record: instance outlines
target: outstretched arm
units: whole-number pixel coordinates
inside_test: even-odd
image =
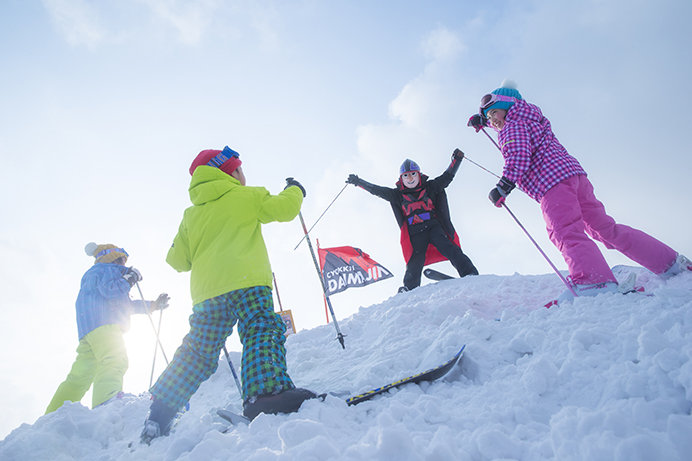
[[[362,188],[370,193],[383,199],[391,202],[395,198],[397,191],[396,189],[379,186],[368,182],[360,178],[354,174],[350,174],[346,182],[357,186]]]
[[[459,168],[460,164],[464,157],[464,153],[460,149],[456,148],[452,155],[451,161],[448,167],[443,174],[436,178],[435,178],[434,182],[438,184],[442,189],[446,188],[450,184]]]

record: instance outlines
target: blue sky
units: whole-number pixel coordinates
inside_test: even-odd
[[[341,189],[349,172],[381,185],[394,184],[400,162],[412,157],[431,177],[443,172],[455,147],[491,170],[501,172],[502,160],[492,143],[464,125],[483,95],[511,77],[527,101],[540,105],[562,143],[582,163],[606,208],[619,221],[645,230],[686,255],[692,255],[689,178],[692,167],[688,145],[691,67],[688,53],[692,35],[687,25],[692,6],[686,1],[490,1],[486,2],[342,1],[221,1],[123,0],[118,2],[5,0],[0,3],[0,206],[1,302],[5,331],[0,340],[0,394],[7,413],[0,435],[39,416],[72,362],[77,341],[73,307],[81,276],[93,261],[82,252],[87,241],[123,245],[131,255],[130,263],[142,271],[145,297],[168,291],[173,303],[164,316],[162,340],[170,357],[185,333],[190,309],[188,278],[166,266],[164,259],[188,200],[188,166],[198,151],[228,145],[240,152],[249,184],[280,192],[288,175],[298,178],[309,191],[302,212],[310,226]],[[483,274],[546,273],[551,270],[507,214],[488,203],[487,193],[497,180],[467,161],[448,190],[451,214],[465,250]],[[363,249],[396,275],[382,283],[337,294],[332,300],[339,319],[395,294],[405,270],[395,222],[388,204],[350,186],[313,231],[322,246],[352,245]],[[312,260],[304,244],[293,251],[303,232],[297,222],[265,225],[265,235],[284,306],[292,309],[298,328],[311,328],[324,322],[324,308]],[[154,343],[148,320],[139,318],[127,336],[131,364],[125,389],[137,393],[147,389]],[[547,239],[538,204],[514,192],[507,203],[561,270],[566,265]],[[605,253],[610,264],[634,264],[615,252]],[[448,262],[435,267],[451,273]],[[235,337],[228,347],[240,350]]]

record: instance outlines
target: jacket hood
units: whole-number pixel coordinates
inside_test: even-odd
[[[198,167],[193,174],[189,188],[189,194],[191,201],[194,205],[201,205],[216,200],[236,187],[241,187],[240,183],[237,179],[218,169],[210,166],[203,165]]]
[[[522,100],[518,100],[508,111],[506,117],[506,122],[521,121],[541,122],[544,117],[539,107]]]

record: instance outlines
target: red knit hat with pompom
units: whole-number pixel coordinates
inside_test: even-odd
[[[191,175],[192,175],[198,166],[206,165],[218,168],[228,174],[231,175],[242,163],[237,152],[227,146],[222,150],[218,150],[210,149],[201,151],[194,160],[191,165],[189,171]]]

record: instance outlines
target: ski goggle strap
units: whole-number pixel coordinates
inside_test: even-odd
[[[125,255],[127,257],[129,257],[129,254],[122,248],[108,248],[110,249],[105,249],[101,251],[94,256],[97,259],[110,253],[115,252],[121,253]]]
[[[208,166],[219,168],[227,161],[231,158],[236,157],[234,158],[239,158],[239,153],[231,149],[226,145],[223,150],[218,154],[212,158],[207,163]]]
[[[510,102],[515,103],[519,100],[513,97],[501,95],[491,93],[484,95],[481,99],[481,103],[479,113],[485,115],[484,111],[497,102],[503,101],[504,102]]]

